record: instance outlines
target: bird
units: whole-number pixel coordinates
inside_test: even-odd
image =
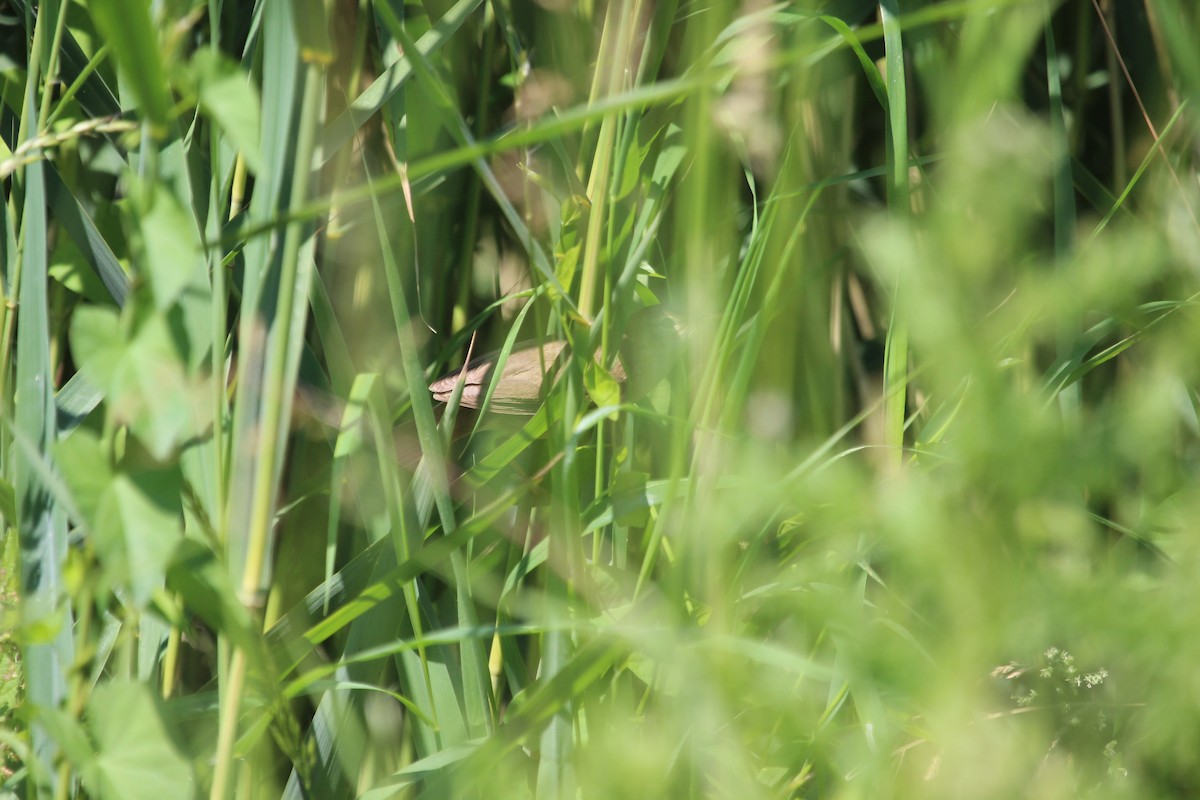
[[[666,376],[678,354],[683,328],[660,304],[636,311],[630,318],[611,369],[612,376],[622,387],[623,400],[632,402],[644,397]],[[493,412],[514,415],[532,415],[541,404],[547,376],[556,380],[566,368],[566,342],[553,340],[541,343],[535,342],[516,345],[504,361],[489,406]],[[479,410],[492,383],[499,353],[495,352],[473,359],[464,367],[450,372],[428,386],[436,401],[448,403],[461,379],[463,385],[460,406]],[[602,355],[597,351],[595,358],[599,364]]]

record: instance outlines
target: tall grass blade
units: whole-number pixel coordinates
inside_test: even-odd
[[[49,319],[47,218],[44,164],[36,160],[24,169],[20,276],[12,279],[20,310],[17,320],[13,436],[17,441],[12,468],[17,505],[16,529],[21,540],[20,586],[24,648],[22,660],[27,702],[32,705],[32,751],[48,784],[46,792],[58,791],[61,778],[56,772],[59,747],[39,717],[58,713],[70,694],[68,675],[74,664],[73,610],[66,597],[67,530],[65,514],[44,478],[44,470],[52,463],[51,450],[56,437],[53,392],[55,368],[50,356],[51,324]],[[30,69],[23,105],[29,121],[38,119],[36,103],[37,68]],[[40,18],[33,39],[33,61],[37,65],[40,56],[38,43],[46,33]],[[37,135],[36,124],[29,124],[29,136]]]
[[[879,7],[885,42],[888,126],[887,131],[887,198],[890,212],[902,221],[909,213],[908,105],[906,67],[897,0],[881,0]],[[893,469],[903,462],[909,360],[908,333],[904,309],[907,301],[904,285],[901,279],[894,288],[884,356],[884,444],[890,449],[888,460]]]

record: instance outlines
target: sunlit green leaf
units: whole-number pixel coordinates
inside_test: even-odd
[[[117,680],[104,683],[95,690],[88,704],[88,727],[98,749],[94,760],[83,772],[85,786],[96,796],[105,800],[159,800],[167,797],[184,799],[194,797],[198,788],[190,765],[174,744],[156,699],[147,685],[133,682]]]
[[[150,285],[157,309],[164,311],[173,303],[188,284],[193,281],[197,271],[203,263],[199,237],[193,220],[172,192],[160,190],[150,192],[144,188],[138,206],[141,238],[143,250],[138,263]]]
[[[109,582],[117,586],[128,585],[133,600],[140,605],[148,602],[154,590],[162,586],[167,565],[180,540],[182,529],[182,511],[180,504],[181,481],[177,471],[155,470],[115,476],[100,498],[95,511],[94,541]]]
[[[192,59],[191,68],[198,90],[201,107],[217,124],[221,132],[231,140],[246,161],[252,172],[257,173],[262,169],[260,102],[257,90],[247,74],[233,62],[210,50],[205,49],[197,52]]]

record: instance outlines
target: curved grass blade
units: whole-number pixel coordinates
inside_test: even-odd
[[[56,169],[52,166],[45,172],[47,196],[56,219],[71,237],[99,278],[118,307],[124,307],[129,291],[129,280],[112,250],[90,217],[59,176]]]

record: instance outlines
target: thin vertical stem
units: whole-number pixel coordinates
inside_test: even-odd
[[[905,63],[899,18],[899,0],[880,0],[880,14],[883,28],[887,69],[886,82],[888,102],[887,194],[889,211],[897,219],[905,219],[909,214],[908,138]],[[884,441],[888,449],[888,464],[897,469],[903,461],[905,408],[907,389],[908,351],[908,329],[903,316],[904,290],[899,278],[894,291],[884,359]]]

